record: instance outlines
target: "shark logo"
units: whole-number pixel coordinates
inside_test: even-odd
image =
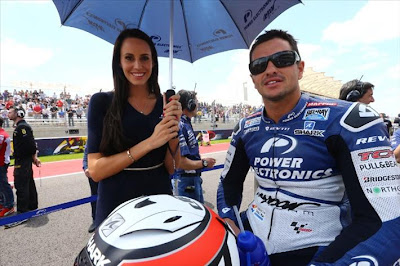
[[[118,228],[125,222],[124,218],[118,213],[116,213],[116,214],[109,218],[105,224],[101,227],[101,232],[107,237]]]
[[[304,124],[304,129],[313,130],[315,126],[315,121],[305,121]]]

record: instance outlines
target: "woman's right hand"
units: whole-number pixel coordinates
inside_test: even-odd
[[[180,102],[179,103],[180,95],[177,94],[172,96],[169,99],[165,100],[164,105],[164,112],[163,116],[174,116],[177,121],[181,121],[180,120],[182,113],[182,106]]]
[[[156,126],[153,133],[150,138],[151,143],[154,148],[159,148],[170,140],[178,136],[179,126],[179,121],[176,120],[175,116],[164,116],[163,118]]]

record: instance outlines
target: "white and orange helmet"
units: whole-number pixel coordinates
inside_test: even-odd
[[[174,265],[240,265],[239,258],[235,237],[221,218],[213,211],[195,200],[186,197],[165,195],[154,195],[141,197],[126,202],[117,207],[97,229],[88,242],[86,247],[82,250],[76,259],[75,264],[80,266],[85,265]]]

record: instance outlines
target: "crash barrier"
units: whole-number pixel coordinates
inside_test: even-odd
[[[52,206],[27,212],[12,216],[1,218],[0,219],[0,226],[2,226],[21,221],[35,217],[37,217],[60,211],[66,209],[95,201],[97,200],[97,195],[96,195],[84,198],[68,202],[67,202]],[[205,172],[215,170],[222,168],[223,168],[223,164],[219,165],[217,165],[212,168],[208,169],[203,169],[202,172]]]
[[[38,156],[58,155],[63,154],[82,153],[86,144],[87,136],[70,135],[70,136],[57,137],[53,138],[37,138],[36,140],[39,152]],[[232,129],[223,130],[207,131],[209,134],[210,140],[225,139],[229,138],[232,133]],[[197,137],[201,131],[194,131]],[[75,129],[70,129],[68,132],[72,134],[70,131]]]
[[[83,204],[91,202],[97,200],[97,195],[93,196],[92,196],[73,201],[68,202],[56,205],[45,208],[39,209],[32,211],[27,212],[12,216],[6,217],[0,219],[0,226],[3,226],[12,223],[40,216],[45,215],[62,210],[73,207]]]

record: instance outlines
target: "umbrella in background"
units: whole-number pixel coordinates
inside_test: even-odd
[[[53,0],[59,14],[62,25],[78,28],[90,33],[113,44],[121,31],[126,28],[139,28],[150,36],[155,44],[158,56],[170,58],[170,88],[172,88],[172,68],[173,58],[181,59],[192,63],[203,57],[225,51],[236,49],[248,49],[255,38],[266,26],[287,9],[301,2],[301,0],[160,0],[110,0],[106,1],[90,0]]]

